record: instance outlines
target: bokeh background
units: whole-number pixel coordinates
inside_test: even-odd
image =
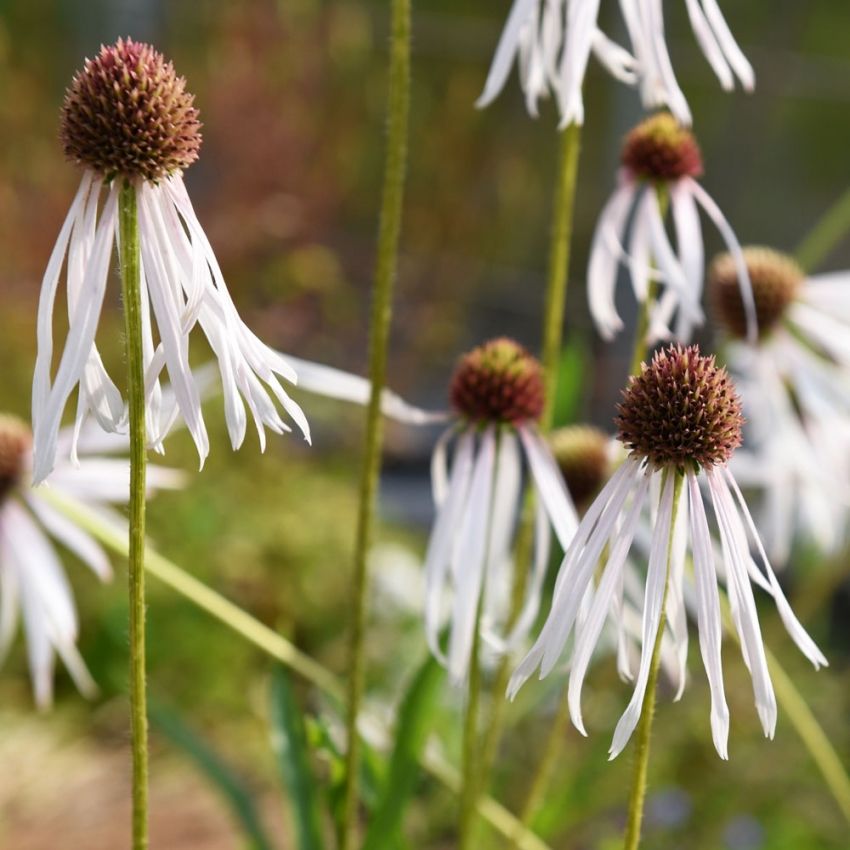
[[[63,158],[57,140],[57,116],[64,88],[85,57],[121,34],[156,43],[188,79],[205,123],[201,160],[186,174],[191,193],[241,311],[262,337],[282,350],[362,373],[384,134],[387,4],[376,0],[3,0],[0,8],[0,408],[27,417],[34,350],[34,316],[41,274],[80,175]],[[440,407],[456,355],[490,335],[511,334],[533,349],[538,343],[557,136],[551,107],[535,122],[526,116],[515,79],[490,110],[473,109],[509,6],[507,0],[425,0],[414,4],[414,76],[409,178],[390,372],[392,386],[420,404]],[[299,395],[316,431],[312,450],[293,437],[272,440],[264,458],[252,442],[231,455],[217,401],[209,403],[213,455],[186,492],[161,496],[150,506],[150,534],[162,551],[342,674],[362,415],[358,410]],[[850,183],[850,5],[843,0],[725,3],[729,23],[757,70],[757,93],[723,95],[698,51],[680,2],[665,3],[674,63],[691,102],[706,164],[705,184],[744,241],[792,250]],[[103,586],[67,555],[82,619],[81,647],[102,692],[86,703],[60,671],[54,711],[34,713],[20,639],[0,674],[0,848],[124,848],[129,807],[126,759],[126,615],[120,559],[113,585]],[[279,785],[267,727],[268,661],[206,615],[150,581],[150,688],[168,723],[153,730],[153,839],[157,848],[232,848],[248,843],[216,787],[196,765],[174,723],[215,752],[254,802],[275,847],[290,847],[288,809]],[[680,705],[661,696],[644,846],[649,850],[800,850],[848,847],[846,823],[793,730],[781,715],[775,742],[762,740],[743,663],[731,646],[725,657],[733,722],[731,762],[719,762],[709,744],[707,689],[695,654],[692,681]],[[613,184],[620,138],[641,115],[636,95],[593,68],[588,78],[565,352],[568,379],[560,389],[559,418],[608,424],[628,366],[629,333],[613,345],[602,345],[588,320],[583,275],[594,221]],[[372,697],[390,706],[425,653],[416,614],[391,588],[411,588],[430,515],[426,465],[434,433],[391,427],[388,437],[370,669]],[[585,849],[618,847],[630,771],[629,756],[607,764],[607,738],[628,696],[609,662],[594,670],[586,695],[589,740],[570,733],[549,801],[536,824],[555,848]],[[829,670],[815,675],[796,653],[772,610],[764,608],[764,631],[844,759],[850,762],[847,558],[827,562],[799,551],[785,577],[796,604],[832,662]],[[518,804],[548,726],[554,691],[528,716],[518,706],[496,770],[495,791],[509,806]],[[408,823],[409,847],[450,848],[453,798],[425,780]],[[104,356],[121,373],[120,308],[115,285],[102,330]],[[185,434],[174,437],[166,462],[192,471],[197,463]],[[824,269],[850,266],[849,239],[830,255]],[[331,710],[306,688],[302,704],[318,714]],[[450,747],[456,697],[445,695]],[[614,2],[602,12],[619,32]]]

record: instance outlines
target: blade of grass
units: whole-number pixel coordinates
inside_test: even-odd
[[[420,668],[405,696],[399,710],[394,744],[387,775],[363,845],[363,850],[385,850],[398,846],[398,837],[405,809],[421,773],[420,762],[426,742],[434,721],[436,705],[444,678],[444,671],[434,659],[429,657]]]
[[[267,835],[258,811],[249,792],[242,781],[225,761],[195,732],[184,723],[177,713],[161,705],[151,703],[149,707],[149,715],[152,722],[174,745],[188,756],[227,802],[245,834],[249,850],[273,850],[274,846]]]
[[[281,774],[289,795],[296,837],[296,845],[299,850],[323,850],[322,825],[317,784],[310,762],[310,753],[304,721],[288,676],[283,667],[277,666],[273,674],[271,686],[271,724],[272,746],[277,758]]]

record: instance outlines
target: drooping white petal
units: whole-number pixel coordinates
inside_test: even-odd
[[[112,576],[112,570],[108,557],[100,545],[85,532],[33,492],[27,495],[27,503],[48,532],[69,549],[103,581],[108,581]]]
[[[683,270],[695,302],[700,303],[702,296],[704,268],[704,249],[698,211],[693,197],[684,184],[675,184],[670,191],[670,199],[672,215],[675,227],[678,252]],[[676,329],[676,337],[683,342],[688,342],[691,336],[693,325],[684,311],[680,311]]]
[[[503,88],[508,77],[517,52],[522,31],[540,0],[515,0],[495,52],[482,94],[476,102],[477,108],[483,108],[493,102]]]
[[[640,474],[640,464],[633,459],[627,459],[614,473],[584,515],[560,566],[549,614],[534,645],[512,674],[507,693],[512,698],[537,667],[541,667],[541,678],[549,672],[560,655],[575,621],[579,606],[592,577],[593,570],[620,514],[622,506]]]
[[[637,70],[638,64],[633,56],[624,48],[607,37],[598,27],[593,34],[592,49],[597,58],[614,78],[628,84],[633,84],[637,82],[638,78]]]
[[[758,326],[755,303],[750,277],[740,244],[734,232],[719,207],[697,181],[690,177],[685,177],[681,180],[687,187],[696,201],[703,209],[715,225],[720,233],[735,264],[739,285],[747,319],[747,337],[749,342],[754,343],[758,337]]]
[[[687,676],[688,630],[684,596],[684,574],[688,537],[688,494],[683,491],[676,508],[669,567],[667,597],[665,610],[676,661],[674,679],[677,689],[673,701],[680,700],[684,692]]]
[[[759,623],[746,563],[749,555],[746,539],[742,539],[743,529],[736,525],[734,519],[735,513],[728,487],[723,476],[712,469],[705,471],[720,532],[726,570],[726,576],[733,616],[740,639],[743,657],[752,676],[756,706],[765,734],[772,739],[775,730],[777,711],[775,696],[767,665]]]
[[[587,275],[588,299],[590,312],[600,334],[604,339],[609,340],[624,327],[616,308],[615,295],[618,267],[618,256],[612,248],[612,242],[619,245],[629,212],[637,191],[637,185],[628,179],[620,184],[602,210],[593,237]]]
[[[612,760],[623,750],[636,726],[641,715],[656,639],[660,628],[665,588],[668,578],[668,568],[671,556],[670,549],[671,526],[674,498],[675,475],[668,475],[663,488],[656,523],[654,528],[648,563],[643,618],[641,659],[634,691],[629,704],[617,724],[609,751],[609,756]]]
[[[47,477],[55,461],[57,440],[63,410],[69,396],[78,383],[91,353],[106,287],[113,240],[117,222],[117,190],[114,185],[109,191],[98,226],[91,258],[86,270],[74,323],[69,329],[64,349],[53,385],[49,386],[49,378],[37,377],[33,410],[34,442],[33,480],[38,484]],[[43,317],[44,324],[49,324],[53,298],[48,296]],[[43,366],[49,374],[49,360]],[[49,387],[46,398],[43,387]],[[49,344],[44,350],[49,353]],[[46,342],[47,331],[43,337]]]
[[[448,651],[448,672],[453,681],[458,684],[465,679],[470,660],[483,585],[486,562],[486,544],[491,516],[496,446],[496,435],[490,426],[482,435],[471,479],[467,504],[453,557],[452,572],[455,586]]]
[[[712,545],[705,510],[696,476],[690,471],[687,476],[687,483],[690,500],[690,512],[699,640],[701,654],[709,684],[711,699],[711,725],[713,742],[718,753],[723,760],[728,759],[729,713],[724,690],[721,656],[722,628],[719,598]]]
[[[723,472],[729,486],[736,498],[748,530],[762,560],[769,584],[768,591],[773,597],[784,625],[798,647],[816,668],[829,665],[827,660],[798,620],[784,594],[764,549],[751,515],[739,487],[728,469],[724,468]]]
[[[755,85],[755,76],[751,65],[744,55],[733,36],[723,16],[716,0],[701,0],[707,18],[727,59],[741,82],[745,90],[752,91]]]
[[[452,547],[466,506],[472,470],[475,436],[470,432],[464,432],[459,438],[453,461],[450,481],[444,501],[438,505],[437,515],[429,542],[424,564],[426,587],[425,618],[426,634],[431,652],[443,662],[445,657],[439,644],[439,636],[441,625],[441,602],[446,583]]]
[[[586,735],[581,712],[581,691],[588,666],[609,612],[614,595],[622,583],[622,573],[644,503],[649,483],[649,474],[644,472],[622,526],[617,533],[590,610],[574,649],[568,689],[568,702],[572,722],[582,734]]]
[[[693,31],[703,53],[719,80],[723,89],[730,92],[734,87],[734,77],[723,52],[707,19],[699,0],[686,0],[686,6]]]
[[[565,484],[564,479],[548,446],[538,433],[528,426],[522,426],[517,429],[526,454],[537,491],[545,507],[551,523],[562,547],[565,551],[570,544],[578,524],[577,512]]]

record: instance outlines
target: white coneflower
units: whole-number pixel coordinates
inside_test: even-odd
[[[224,389],[226,421],[233,447],[241,445],[247,428],[246,404],[264,445],[266,427],[277,433],[290,430],[275,407],[279,403],[309,440],[309,428],[301,409],[289,397],[278,378],[295,383],[295,372],[281,355],[264,345],[242,322],[231,299],[215,255],[195,213],[183,183],[182,172],[197,159],[201,141],[199,116],[185,82],[154,48],[128,39],[102,49],[75,77],[67,93],[62,112],[61,136],[66,156],[84,168],[82,181],[53,251],[43,280],[38,321],[38,353],[33,390],[35,481],[42,481],[54,466],[60,421],[69,396],[78,386],[77,427],[92,413],[106,431],[125,428],[126,413],[121,394],[108,376],[94,342],[107,284],[112,251],[118,230],[118,196],[125,181],[135,186],[140,234],[142,309],[148,439],[156,447],[178,413],[184,418],[203,462],[210,449],[199,397],[189,365],[189,334],[199,324],[218,360]],[[50,380],[53,355],[53,312],[64,262],[66,266],[69,331],[54,379]],[[161,415],[163,371],[168,373],[178,405],[171,416]]]
[[[709,283],[715,314],[730,339],[725,353],[742,391],[751,449],[735,457],[734,471],[740,483],[763,491],[760,525],[771,556],[780,564],[789,557],[795,531],[800,530],[824,551],[834,551],[844,542],[850,503],[850,344],[850,273],[840,272],[808,277],[792,258],[765,247],[746,247],[743,253],[753,288],[759,331],[758,345],[744,343],[745,323],[731,256],[720,255],[709,269]]]
[[[80,691],[87,696],[97,690],[77,649],[78,623],[73,594],[50,536],[75,555],[103,581],[112,577],[109,560],[97,541],[63,515],[52,504],[44,489],[31,487],[31,432],[22,421],[0,414],[0,661],[5,657],[14,638],[20,611],[27,642],[28,657],[36,703],[45,708],[52,700],[54,660],[58,653]],[[49,480],[49,488],[61,497],[98,511],[111,521],[121,522],[111,514],[110,505],[126,503],[129,490],[129,461],[107,455],[128,445],[120,438],[87,428],[81,436],[65,430],[57,438],[63,453],[69,452],[72,440],[78,440],[79,463],[59,462]],[[177,486],[182,478],[170,470],[152,467],[147,478],[149,490]]]
[[[540,364],[517,343],[502,337],[479,347],[461,358],[451,382],[451,402],[458,419],[438,441],[432,458],[432,481],[437,512],[426,555],[426,634],[433,653],[445,664],[456,683],[465,680],[477,623],[495,647],[505,649],[516,644],[531,626],[538,609],[553,527],[561,546],[567,546],[576,526],[576,513],[549,448],[535,427],[544,407],[544,386]],[[506,585],[502,573],[513,571],[512,542],[522,503],[523,457],[536,495],[535,551],[528,589],[522,610],[505,635],[508,617],[498,590]],[[451,595],[447,651],[442,650],[440,635],[445,621],[442,601]],[[450,472],[447,457],[449,443],[455,443]]]
[[[690,125],[692,118],[688,104],[675,76],[667,47],[661,0],[620,0],[620,5],[624,16],[637,63],[642,98],[645,108],[667,106],[682,124]],[[729,91],[734,89],[736,76],[746,91],[752,91],[756,82],[753,70],[734,38],[716,0],[685,0],[692,28],[703,53],[719,80],[723,89]]]
[[[537,117],[539,100],[553,93],[559,110],[561,127],[584,122],[584,110],[582,92],[584,78],[591,53],[595,54],[613,76],[627,83],[635,83],[637,79],[635,60],[628,52],[608,39],[596,25],[601,0],[515,0],[496,50],[482,94],[476,105],[480,107],[487,106],[500,94],[516,60],[528,111],[533,116]]]
[[[645,505],[651,505],[654,517],[645,583],[641,659],[632,698],[616,728],[610,750],[612,759],[623,750],[640,717],[659,629],[667,616],[679,654],[687,645],[683,585],[687,549],[692,554],[700,647],[711,691],[711,727],[715,746],[722,759],[727,757],[729,715],[724,693],[721,663],[722,620],[714,554],[700,481],[707,485],[720,536],[724,577],[734,623],[753,682],[756,706],[766,735],[773,737],[776,720],[776,702],[766,662],[752,588],[755,583],[773,597],[782,620],[797,645],[817,667],[827,662],[793,614],[766,556],[750,514],[727,464],[741,440],[741,404],[725,371],[695,348],[672,347],[660,353],[629,382],[618,411],[619,438],[630,453],[587,511],[565,555],[556,584],[550,613],[536,643],[515,672],[509,689],[512,696],[539,666],[541,677],[553,670],[575,625],[579,608],[601,565],[602,575],[573,650],[568,695],[572,721],[584,733],[580,697],[587,667],[617,589]],[[754,545],[764,568],[760,569],[751,556],[750,545]]]
[[[701,304],[704,273],[704,250],[698,207],[702,208],[717,227],[732,256],[750,324],[750,334],[755,335],[755,313],[749,279],[739,243],[718,206],[697,181],[703,170],[702,155],[694,136],[668,113],[659,113],[643,121],[628,134],[623,145],[618,186],[601,213],[593,239],[587,277],[590,312],[602,336],[608,340],[624,327],[615,305],[615,293],[620,261],[627,264],[635,296],[640,304],[650,298],[652,278],[664,285],[650,315],[649,342],[674,336],[679,342],[688,342],[694,325],[704,320]],[[665,228],[665,201],[669,200],[678,248],[673,248]],[[625,237],[628,227],[631,233],[625,249]],[[670,328],[675,313],[677,322]]]

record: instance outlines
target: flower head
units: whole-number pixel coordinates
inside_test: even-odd
[[[660,284],[657,301],[651,305],[647,344],[672,337],[683,343],[689,342],[694,327],[703,322],[702,297],[704,270],[704,249],[699,212],[700,208],[716,225],[732,257],[746,315],[749,338],[755,339],[756,321],[748,273],[737,238],[716,203],[695,179],[702,173],[702,156],[692,133],[666,112],[650,117],[633,129],[624,142],[618,186],[600,215],[592,243],[587,278],[589,309],[600,333],[608,340],[624,327],[616,307],[615,294],[620,263],[628,268],[635,298],[642,305],[650,296],[652,280]],[[676,238],[674,248],[665,228],[665,216],[669,206]]]
[[[516,342],[507,338],[498,338],[478,347],[460,359],[451,382],[450,394],[452,406],[458,413],[470,421],[480,423],[503,423],[516,425],[539,421],[544,405],[544,386],[541,366],[538,361]]]
[[[129,492],[129,460],[114,456],[116,452],[127,452],[127,439],[105,434],[92,424],[77,435],[64,430],[58,439],[66,453],[72,441],[78,442],[79,463],[59,462],[51,476],[49,490],[32,487],[32,439],[28,428],[21,420],[0,414],[0,662],[6,655],[16,634],[18,618],[22,616],[35,699],[40,708],[51,703],[55,657],[59,655],[81,692],[89,695],[97,689],[76,647],[79,627],[73,595],[51,537],[67,549],[104,581],[111,577],[110,561],[101,547],[87,531],[73,523],[56,506],[57,500],[93,510],[110,523],[123,522],[112,518],[111,506],[125,503]],[[180,485],[183,477],[170,470],[151,465],[148,475],[149,492]]]
[[[657,182],[674,181],[687,176],[695,178],[703,174],[703,165],[701,151],[692,132],[680,124],[670,113],[660,112],[646,119],[630,131],[624,141],[621,156],[623,165],[636,177]]]
[[[565,481],[569,493],[577,507],[582,508],[595,496],[610,476],[614,465],[611,451],[612,439],[600,429],[587,425],[573,425],[559,428],[551,433],[548,440],[552,453]]]
[[[788,561],[796,532],[825,552],[835,552],[845,542],[850,496],[850,353],[846,341],[850,326],[850,275],[842,271],[807,277],[791,257],[766,247],[748,247],[742,251],[752,283],[759,330],[758,345],[745,344],[742,338],[742,308],[731,280],[729,256],[719,255],[710,265],[709,278],[715,315],[728,338],[724,356],[742,390],[747,421],[746,450],[737,454],[732,468],[740,482],[757,493],[760,525],[770,554],[780,565]]]
[[[432,484],[437,512],[425,560],[426,591],[425,614],[426,634],[433,654],[445,664],[456,683],[465,680],[476,628],[488,646],[501,653],[514,648],[526,635],[538,611],[553,529],[561,545],[566,546],[577,524],[576,513],[551,452],[535,428],[545,400],[540,364],[516,342],[502,338],[486,343],[461,358],[452,380],[450,395],[457,418],[438,441],[432,459]],[[510,584],[513,571],[513,536],[520,516],[524,473],[537,494],[533,562],[524,606],[516,617],[511,617],[501,589]],[[448,637],[445,649],[442,632],[448,618]],[[450,445],[454,449],[450,466],[448,457]],[[446,599],[451,599],[447,618]]]
[[[63,104],[60,136],[66,156],[72,161],[89,168],[108,178],[118,175],[155,182],[185,169],[197,159],[201,141],[199,114],[194,105],[194,97],[186,89],[185,79],[177,75],[172,65],[153,46],[128,39],[103,47],[95,58],[87,60],[83,69],[74,77]]]
[[[200,144],[198,116],[183,80],[152,47],[127,40],[106,48],[79,73],[69,91],[63,112],[62,138],[68,154],[86,169],[49,261],[42,284],[37,331],[38,353],[33,384],[34,479],[44,481],[55,464],[59,429],[66,402],[78,386],[76,430],[92,415],[104,430],[118,432],[126,430],[126,407],[122,394],[108,374],[95,342],[119,226],[118,195],[129,181],[134,190],[140,243],[142,344],[145,372],[147,432],[150,446],[161,451],[164,436],[179,416],[185,421],[203,463],[209,451],[209,440],[202,412],[199,385],[190,367],[190,336],[199,327],[217,359],[224,394],[226,423],[234,449],[243,443],[250,419],[256,427],[261,446],[265,447],[266,428],[277,434],[291,430],[278,408],[282,408],[309,442],[309,425],[300,407],[288,396],[283,383],[297,383],[297,374],[286,358],[260,341],[242,321],[230,296],[224,276],[183,183],[181,171],[197,157]],[[69,329],[54,377],[53,311],[64,267],[67,293]],[[174,391],[170,405],[164,405],[162,383],[166,372]]]
[[[582,686],[592,654],[611,610],[621,607],[627,563],[643,516],[648,512],[651,531],[646,566],[640,663],[632,697],[615,730],[610,751],[612,758],[623,750],[640,718],[663,612],[667,619],[679,669],[679,692],[683,691],[688,642],[684,588],[686,556],[690,549],[694,566],[696,609],[701,652],[711,691],[711,731],[718,754],[727,758],[729,715],[724,692],[721,662],[722,621],[716,569],[717,553],[712,545],[701,481],[707,486],[720,537],[723,572],[733,620],[753,682],[756,706],[766,734],[772,737],[776,721],[776,703],[765,656],[753,592],[753,584],[772,596],[784,625],[803,653],[817,666],[827,662],[792,612],[768,559],[747,506],[726,462],[740,439],[740,407],[732,385],[711,358],[701,356],[697,348],[670,348],[656,357],[627,388],[617,423],[629,454],[587,510],[566,552],[557,578],[550,613],[534,646],[514,673],[509,691],[513,695],[539,666],[542,677],[552,671],[574,633],[568,699],[573,724],[584,733],[581,705]],[[750,553],[751,545],[759,555],[761,570]]]
[[[751,282],[760,337],[764,337],[773,331],[785,316],[790,305],[795,301],[805,278],[804,272],[793,258],[771,249],[763,247],[744,247],[743,256]],[[745,309],[737,282],[737,273],[735,259],[725,252],[714,259],[709,269],[709,287],[718,318],[733,337],[745,339],[747,335],[747,325]]]
[[[688,347],[673,346],[657,353],[649,365],[643,364],[640,374],[631,378],[618,407],[617,425],[620,439],[634,457],[643,458],[659,470],[669,467],[677,469],[708,467],[727,463],[733,452],[741,443],[741,403],[725,370],[717,366],[713,356],[702,356],[697,346]]]
[[[0,506],[9,493],[18,485],[25,470],[26,465],[25,461],[31,449],[32,437],[29,429],[21,419],[4,414],[0,414]]]

